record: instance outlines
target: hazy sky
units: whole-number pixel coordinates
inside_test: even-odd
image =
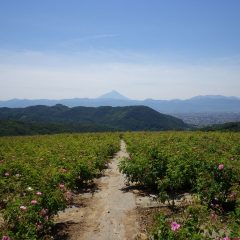
[[[137,99],[152,98],[158,99],[187,98],[197,95],[219,94],[230,96],[240,96],[240,0],[43,0],[39,1],[29,0],[0,1],[0,99],[23,98],[49,98],[53,99],[83,97],[96,97],[114,89],[131,98]]]

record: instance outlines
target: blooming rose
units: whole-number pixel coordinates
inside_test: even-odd
[[[12,239],[8,236],[4,236],[3,235],[2,240],[10,240]]]
[[[22,205],[21,207],[20,205],[20,209],[23,211],[26,211],[27,209],[27,207]]]
[[[179,229],[181,225],[176,222],[172,222],[171,225],[171,230],[173,231],[177,231]]]
[[[224,164],[219,164],[218,167],[219,170],[223,170],[224,168]]]
[[[31,202],[32,205],[36,205],[38,203],[37,200],[33,199]]]
[[[8,236],[4,236],[3,235],[2,240],[10,240],[10,237]]]

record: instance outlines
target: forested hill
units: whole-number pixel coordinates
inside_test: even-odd
[[[48,127],[50,133],[55,127],[55,132],[62,132],[61,127],[64,132],[72,131],[73,132],[95,131],[118,130],[128,131],[153,130],[151,131],[160,130],[179,130],[188,128],[188,125],[178,118],[168,115],[162,114],[148,107],[144,106],[113,107],[75,107],[71,108],[59,104],[51,107],[42,105],[23,108],[0,108],[0,115],[1,125],[5,124],[5,126],[11,128],[10,125],[17,127],[20,123],[25,129],[30,126],[35,129],[38,126],[43,130]]]
[[[108,127],[89,124],[77,124],[65,123],[33,122],[27,122],[15,120],[0,120],[0,136],[15,136],[32,135],[47,134],[68,133],[92,132],[99,132],[116,131],[116,129],[110,128]]]

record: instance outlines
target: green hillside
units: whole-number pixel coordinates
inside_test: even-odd
[[[25,108],[0,108],[0,135],[21,135],[42,134],[66,132],[82,132],[105,131],[111,131],[115,130],[122,131],[138,131],[177,130],[189,128],[187,127],[189,126],[179,119],[168,115],[162,114],[148,107],[142,106],[116,107],[100,107],[96,108],[90,107],[78,107],[70,108],[63,105],[56,105],[52,107],[39,105],[40,106],[33,106]]]
[[[65,133],[69,133],[94,132],[101,132],[116,131],[116,129],[111,128],[103,126],[94,125],[86,124],[57,123],[35,122],[27,122],[15,120],[0,120],[0,136],[17,136],[28,135],[49,134]]]

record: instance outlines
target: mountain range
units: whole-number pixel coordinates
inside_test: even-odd
[[[240,112],[240,98],[236,97],[228,97],[219,95],[215,95],[197,96],[189,99],[183,100],[178,99],[168,100],[153,100],[155,99],[136,100],[130,99],[122,95],[116,91],[112,91],[101,96],[97,98],[77,98],[56,100],[44,99],[38,99],[34,100],[26,99],[13,99],[5,101],[0,101],[0,107],[10,107],[8,108],[25,107],[39,105],[53,106],[57,104],[61,104],[70,107],[82,106],[89,107],[112,106],[112,107],[129,106],[133,106],[140,105],[147,106],[159,112],[164,113],[170,114],[177,113],[218,113],[231,112],[233,113]]]

